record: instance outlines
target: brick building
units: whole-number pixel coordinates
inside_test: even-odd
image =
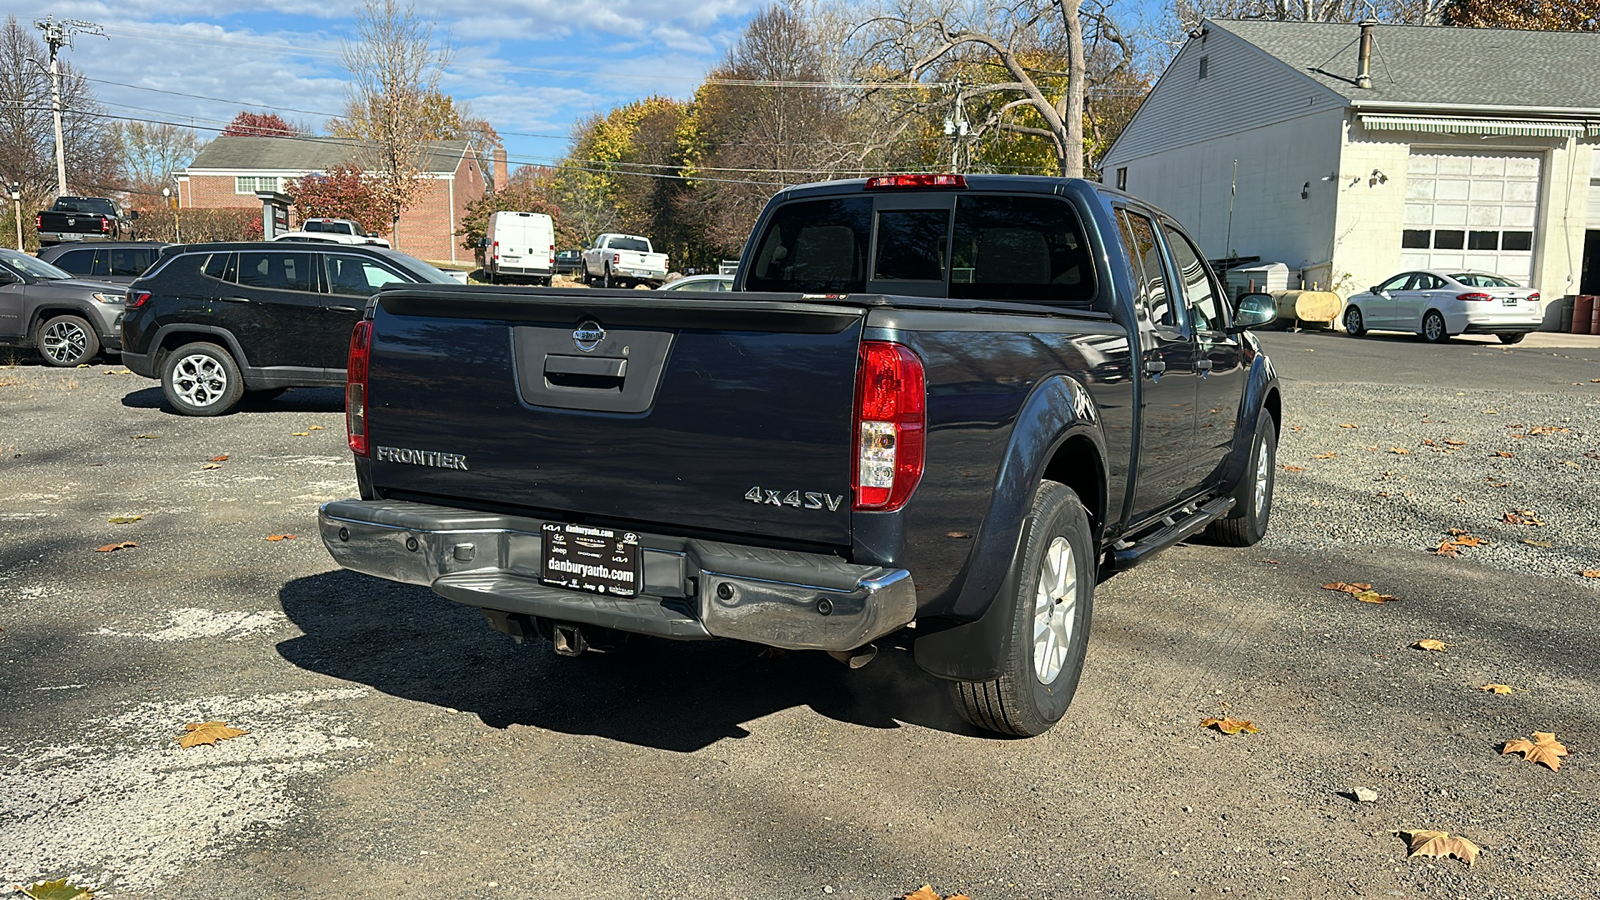
[[[257,190],[282,191],[287,180],[325,171],[338,164],[356,162],[356,148],[331,136],[284,137],[218,137],[205,147],[179,176],[179,204],[186,208],[260,208]],[[467,141],[433,142],[425,157],[422,177],[429,182],[420,199],[401,215],[396,235],[388,235],[395,249],[432,261],[473,262],[473,252],[461,247],[461,238],[455,234],[468,204],[486,195],[485,173]]]

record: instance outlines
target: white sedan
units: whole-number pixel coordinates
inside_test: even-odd
[[[1420,270],[1401,273],[1366,291],[1349,298],[1342,319],[1346,332],[1357,337],[1369,330],[1403,331],[1418,334],[1430,343],[1441,343],[1458,334],[1494,334],[1503,344],[1516,344],[1528,333],[1539,329],[1544,315],[1538,292],[1496,274],[1470,271]]]

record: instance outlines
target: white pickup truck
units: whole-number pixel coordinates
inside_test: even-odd
[[[647,238],[632,235],[605,233],[598,236],[591,247],[582,252],[582,277],[586,284],[606,287],[625,286],[642,283],[658,286],[664,282],[668,269],[668,258],[665,254],[653,252],[650,242]]]

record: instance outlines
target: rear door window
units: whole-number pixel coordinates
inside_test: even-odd
[[[1163,258],[1153,222],[1145,216],[1123,209],[1120,214],[1123,233],[1141,299],[1153,325],[1164,328],[1175,329],[1179,327],[1178,311],[1170,296]]]
[[[285,290],[310,293],[317,291],[317,281],[312,270],[312,253],[308,251],[275,251],[271,252],[240,252],[238,283],[245,286],[274,290]]]
[[[414,281],[375,261],[351,255],[337,254],[326,254],[325,259],[326,282],[330,293],[337,295],[366,297],[378,291],[383,285],[393,283],[407,283]]]
[[[867,249],[871,238],[872,200],[868,197],[844,197],[791,203],[778,209],[769,221],[746,278],[745,289],[753,291],[820,293],[856,293],[864,291]]]
[[[109,255],[109,269],[106,274],[113,276],[137,277],[147,270],[154,262],[157,254],[153,248],[115,248],[104,252]]]
[[[207,277],[227,282],[234,282],[236,278],[236,254],[228,252],[214,253],[202,258],[202,273]]]
[[[1009,300],[1083,307],[1092,307],[1097,292],[1094,269],[1085,233],[1076,210],[1068,201],[1048,196],[959,196],[957,200],[951,253],[952,263],[949,297],[963,299]]]

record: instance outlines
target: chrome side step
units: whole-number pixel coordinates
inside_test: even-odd
[[[1185,540],[1228,513],[1236,503],[1233,497],[1224,495],[1201,506],[1189,506],[1161,520],[1160,527],[1142,534],[1134,541],[1120,540],[1113,546],[1107,567],[1115,571],[1128,569],[1152,554]]]

